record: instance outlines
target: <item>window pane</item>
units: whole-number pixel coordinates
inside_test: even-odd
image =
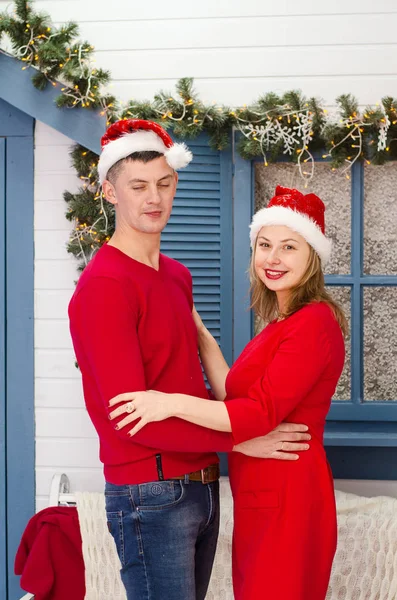
[[[351,242],[351,183],[340,170],[332,171],[329,164],[315,163],[314,176],[306,189],[295,165],[280,163],[272,164],[267,167],[262,163],[255,163],[255,212],[265,206],[274,193],[276,185],[281,185],[287,187],[295,187],[303,193],[315,193],[323,200],[326,206],[326,234],[333,240],[333,249],[331,261],[326,270],[326,274],[350,274]]]
[[[349,329],[348,335],[345,341],[346,353],[345,365],[335,393],[333,399],[338,400],[351,401],[351,338],[350,334],[351,316],[351,290],[349,287],[327,286],[327,290],[335,301],[338,302],[343,310],[348,321]]]
[[[379,166],[366,165],[364,171],[364,274],[370,274],[397,275],[397,171],[396,164],[392,162],[385,165]]]
[[[397,401],[397,287],[366,287],[364,291],[364,401]]]

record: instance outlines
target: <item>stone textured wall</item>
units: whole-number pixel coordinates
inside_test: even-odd
[[[369,287],[364,289],[364,401],[397,401],[397,287]]]
[[[364,400],[369,401],[397,400],[397,287],[369,287],[364,289],[363,297],[364,303]],[[366,165],[364,172],[364,274],[397,276],[397,166],[394,162],[381,166]]]
[[[364,172],[364,273],[372,275],[397,275],[397,164],[392,162],[385,165],[379,166],[366,165]]]

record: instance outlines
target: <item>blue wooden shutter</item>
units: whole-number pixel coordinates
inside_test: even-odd
[[[232,355],[232,159],[230,150],[221,152],[212,150],[208,144],[208,137],[204,134],[188,144],[194,156],[192,163],[179,172],[179,182],[171,218],[162,235],[161,252],[179,261],[188,267],[193,277],[193,288],[195,304],[204,321],[220,344],[226,360],[230,363]]]

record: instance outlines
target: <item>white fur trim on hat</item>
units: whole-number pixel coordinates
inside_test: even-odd
[[[273,225],[281,225],[286,226],[300,234],[313,248],[320,257],[323,264],[329,261],[331,254],[332,242],[324,235],[319,227],[307,216],[292,209],[281,206],[271,206],[273,207],[260,209],[254,216],[250,228],[250,238],[252,250],[254,249],[257,237],[262,227]]]
[[[125,134],[121,137],[108,143],[103,149],[98,162],[98,170],[99,180],[101,185],[105,179],[110,168],[120,160],[135,152],[150,151],[155,151],[164,155],[169,166],[176,170],[185,167],[193,158],[192,154],[184,144],[175,144],[168,149],[160,137],[152,131],[143,130],[139,130],[132,133]]]

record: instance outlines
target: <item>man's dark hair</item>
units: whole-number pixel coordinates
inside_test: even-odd
[[[127,161],[147,163],[160,157],[164,155],[156,151],[139,151],[131,154],[126,157],[121,159],[114,164],[109,170],[106,176],[107,181],[108,179],[113,185],[120,173],[123,163]]]

